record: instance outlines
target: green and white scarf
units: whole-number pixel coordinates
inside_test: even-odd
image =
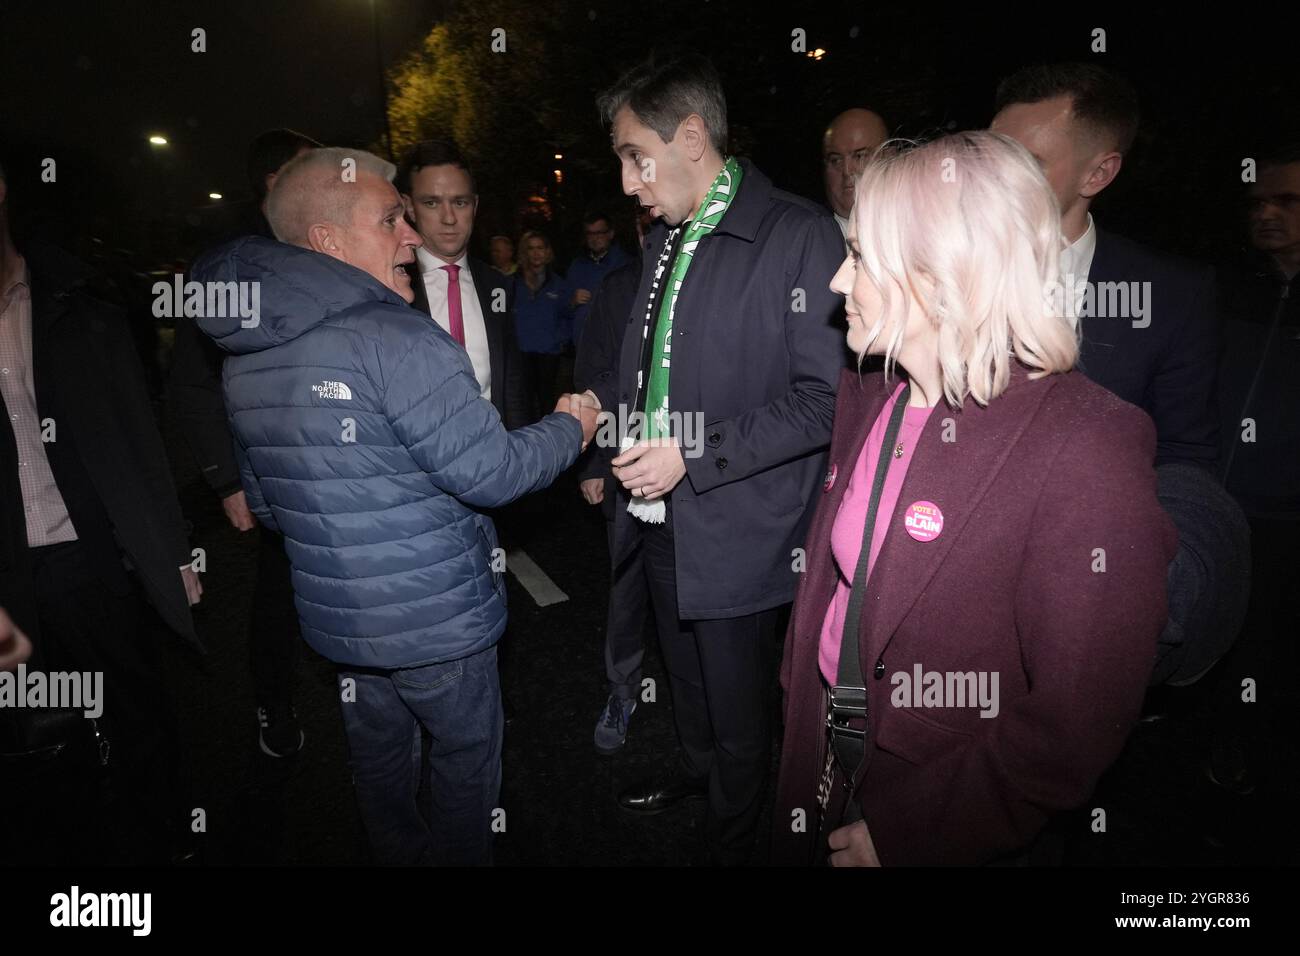
[[[647,417],[646,435],[650,440],[671,437],[668,415],[673,323],[676,303],[696,251],[701,241],[719,225],[739,190],[743,171],[735,157],[729,157],[708,190],[698,210],[686,226],[681,245],[672,261],[664,294],[660,295],[660,283],[672,245],[683,228],[680,224],[669,232],[654,273],[654,284],[648,300],[642,340],[648,335],[656,304],[658,308],[644,409]],[[633,516],[652,523],[662,523],[665,519],[665,506],[663,500],[648,502],[634,495],[628,509]],[[638,369],[638,392],[642,390],[644,372]],[[631,445],[625,439],[624,450]]]

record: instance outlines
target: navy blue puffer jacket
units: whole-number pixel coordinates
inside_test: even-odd
[[[491,520],[476,509],[499,506],[549,484],[576,459],[581,443],[581,426],[570,414],[553,414],[533,425],[507,433],[493,405],[481,397],[467,355],[448,334],[366,273],[330,257],[263,238],[244,238],[212,252],[194,265],[190,279],[202,282],[257,282],[261,302],[257,325],[244,329],[238,317],[200,316],[199,327],[230,353],[223,372],[226,401],[248,503],[262,522],[284,534],[303,635],[325,657],[346,665],[396,669],[455,659],[486,649],[498,640],[506,625],[504,574],[492,571],[496,536]]]

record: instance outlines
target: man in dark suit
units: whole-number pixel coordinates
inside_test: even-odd
[[[593,735],[596,753],[606,756],[615,754],[625,745],[630,717],[636,708],[641,683],[645,625],[650,600],[639,550],[628,560],[612,567],[605,639],[605,658],[609,694]],[[605,371],[617,367],[641,275],[640,255],[614,268],[599,284],[577,346],[574,374],[574,389],[584,391]],[[605,523],[609,548],[613,552],[618,482],[613,475],[611,463],[620,450],[616,447],[591,446],[579,461],[580,490],[586,503],[600,506]],[[643,209],[637,217],[638,252],[651,222]]]
[[[189,607],[202,595],[170,471],[145,387],[142,368],[121,312],[87,293],[88,270],[56,249],[33,241],[16,246],[11,236],[7,179],[0,169],[0,409],[6,425],[0,433],[0,602],[33,644],[33,669],[103,673],[102,728],[112,744],[109,767],[121,817],[103,838],[119,842],[107,851],[114,862],[166,862],[170,853],[168,824],[179,825],[188,811],[180,778],[176,720],[170,708],[143,598],[170,628],[198,647]],[[24,813],[0,806],[0,821],[28,844],[49,840],[45,862],[55,862],[59,837],[73,820],[23,786],[0,796],[27,800]],[[3,710],[0,720],[22,720],[22,714]],[[6,850],[12,850],[8,833],[0,838]]]
[[[1216,384],[1218,341],[1213,270],[1156,251],[1096,227],[1089,209],[1098,195],[1116,178],[1138,130],[1139,110],[1136,94],[1127,82],[1095,64],[1069,63],[1025,68],[1000,83],[991,129],[1017,139],[1036,157],[1058,199],[1066,248],[1061,257],[1062,286],[1069,295],[1067,313],[1083,324],[1079,371],[1150,415],[1158,428],[1157,463],[1182,462],[1213,470],[1219,453]]]
[[[530,424],[522,360],[515,339],[510,280],[467,252],[478,201],[472,174],[454,142],[433,139],[414,145],[401,161],[395,183],[403,197],[408,217],[424,242],[409,270],[415,295],[414,307],[430,316],[467,350],[482,396],[492,401],[508,430]]]
[[[191,321],[175,322],[171,369],[166,396],[168,408],[211,491],[220,499],[226,519],[237,532],[257,538],[257,571],[248,618],[249,663],[253,681],[260,752],[277,759],[298,754],[306,740],[294,704],[297,676],[299,629],[283,535],[255,521],[241,483],[220,380],[225,353]],[[252,195],[236,235],[252,234],[274,239],[265,215],[267,197],[281,169],[296,156],[321,144],[291,129],[277,128],[261,132],[250,145],[247,160],[248,182]]]
[[[820,485],[843,353],[843,327],[837,324],[839,301],[828,284],[844,257],[843,237],[826,209],[778,189],[750,162],[726,156],[726,102],[716,69],[698,54],[652,59],[628,73],[599,100],[622,171],[622,187],[660,220],[645,241],[640,284],[617,366],[599,375],[586,396],[620,418],[643,415],[655,440],[635,444],[612,463],[619,482],[613,561],[619,565],[641,549],[671,689],[683,760],[678,778],[636,785],[619,795],[620,806],[631,812],[656,813],[691,795],[709,797],[705,837],[711,858],[721,864],[744,864],[752,848],[770,754],[772,651],[779,608],[792,600],[811,499]]]

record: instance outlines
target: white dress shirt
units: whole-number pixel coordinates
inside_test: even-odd
[[[835,219],[845,239],[846,245],[848,240],[848,235],[849,219],[842,217],[837,213],[833,213]]]
[[[1068,244],[1061,254],[1060,259],[1061,272],[1063,277],[1072,275],[1078,281],[1087,281],[1096,247],[1097,237],[1095,226],[1090,212],[1087,227],[1083,234],[1073,242]]]
[[[1060,255],[1059,265],[1062,284],[1065,290],[1074,296],[1072,303],[1067,305],[1066,314],[1072,325],[1077,326],[1079,306],[1089,275],[1096,248],[1097,234],[1091,214],[1089,212],[1087,228],[1079,238],[1065,246]]]
[[[491,400],[491,377],[490,354],[486,326],[466,252],[454,264],[460,266],[458,278],[460,290],[466,350],[470,359],[483,398]],[[431,317],[443,329],[450,332],[450,322],[448,308],[449,272],[442,268],[446,263],[421,247],[416,253],[427,295]]]

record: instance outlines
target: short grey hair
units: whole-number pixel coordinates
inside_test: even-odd
[[[598,97],[597,105],[607,126],[611,125],[617,113],[625,106],[629,107],[640,122],[655,132],[664,143],[671,142],[682,121],[693,113],[701,117],[709,133],[711,143],[718,152],[725,155],[728,137],[727,106],[720,76],[710,60],[700,54],[685,52],[651,57],[626,73],[612,86]]]
[[[308,246],[308,231],[312,225],[320,223],[351,224],[355,205],[359,192],[356,181],[362,173],[371,173],[392,182],[397,168],[391,163],[367,151],[335,147],[326,147],[305,151],[287,163],[279,172],[267,198],[266,216],[277,240],[302,247]],[[345,179],[346,170],[356,174]]]

